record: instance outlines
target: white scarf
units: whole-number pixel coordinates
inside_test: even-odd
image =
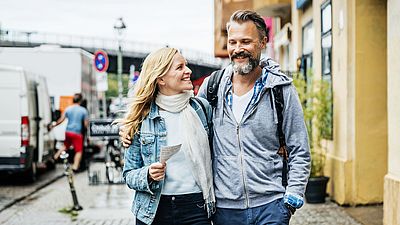
[[[189,102],[190,98],[194,96],[192,91],[188,91],[183,93],[171,96],[164,95],[159,92],[154,102],[161,108],[169,112],[175,113],[179,112],[179,118],[183,125],[183,147],[188,151],[184,151],[185,156],[188,158],[191,165],[193,175],[196,182],[202,191],[208,215],[210,217],[215,210],[215,198],[213,184],[212,166],[211,159],[211,154],[208,139],[208,135],[199,117],[195,111],[190,105]]]

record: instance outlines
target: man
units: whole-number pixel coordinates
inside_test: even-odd
[[[65,111],[55,124],[50,127],[52,128],[60,124],[67,118],[68,120],[67,126],[66,128],[64,146],[58,150],[54,156],[54,160],[58,159],[62,152],[69,148],[70,148],[72,145],[75,151],[74,161],[71,169],[76,172],[79,168],[80,162],[82,158],[83,148],[83,138],[82,131],[87,129],[88,125],[88,113],[86,109],[81,106],[82,98],[82,94],[78,93],[73,96],[73,105],[67,107]]]
[[[279,65],[268,59],[261,59],[261,52],[266,46],[267,42],[265,22],[256,12],[240,10],[232,15],[227,25],[228,39],[227,47],[231,63],[225,70],[218,89],[218,101],[213,113],[214,134],[213,139],[213,168],[217,209],[212,222],[216,225],[238,225],[289,224],[290,218],[294,211],[303,205],[303,197],[310,170],[310,156],[307,133],[304,121],[301,105],[291,79],[280,72]],[[282,130],[284,134],[288,153],[288,186],[283,186],[282,181],[282,157],[276,153],[280,146],[277,127],[278,116],[274,100],[276,97],[270,89],[276,86],[282,86],[283,97],[284,101]],[[206,79],[198,92],[198,96],[206,98],[208,79]],[[129,143],[125,136],[121,138],[125,143]]]
[[[240,10],[232,15],[227,25],[228,39],[227,47],[231,63],[225,70],[218,89],[218,102],[213,112],[214,134],[213,140],[214,154],[213,166],[217,208],[214,220],[216,225],[229,224],[288,224],[292,213],[303,205],[303,197],[310,170],[310,157],[308,139],[301,106],[297,93],[289,78],[280,72],[278,65],[269,59],[261,59],[261,53],[267,43],[267,29],[264,21],[256,12]],[[288,154],[288,184],[286,188],[282,184],[282,157],[276,153],[280,146],[278,138],[277,125],[277,113],[273,93],[270,89],[278,85],[282,86],[284,104],[282,129],[285,137]],[[197,96],[206,97],[208,80],[205,80]]]

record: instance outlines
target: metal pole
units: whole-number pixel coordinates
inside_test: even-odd
[[[106,92],[104,92],[106,91],[102,92],[103,97],[102,100],[103,116],[104,119],[107,118],[107,111],[106,96]]]
[[[118,86],[119,106],[121,110],[122,100],[122,94],[123,90],[122,79],[122,51],[121,42],[122,41],[118,40],[118,48],[117,63],[118,67],[117,71],[118,75]]]
[[[71,193],[72,197],[73,203],[74,204],[71,209],[72,210],[78,211],[83,209],[79,204],[76,192],[74,185],[72,168],[71,167],[68,161],[69,154],[64,151],[63,151],[60,157],[62,160],[63,158],[65,172],[64,173],[67,177]]]

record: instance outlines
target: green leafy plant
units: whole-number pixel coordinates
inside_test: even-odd
[[[118,97],[118,77],[116,74],[110,73],[109,73],[107,77],[108,79],[108,89],[106,92],[106,97],[107,99],[115,97]],[[124,74],[123,73],[122,78],[123,94],[125,97],[128,91],[128,87],[129,79],[128,75]]]
[[[297,90],[302,104],[305,120],[308,132],[311,155],[311,177],[315,177],[324,176],[324,170],[326,155],[326,146],[322,146],[322,139],[332,139],[332,93],[329,81],[323,80],[324,79],[314,81],[313,77],[309,75],[307,81],[301,73],[295,73],[293,76],[293,83]]]

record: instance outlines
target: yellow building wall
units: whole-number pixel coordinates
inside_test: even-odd
[[[354,166],[355,178],[355,193],[354,200],[356,204],[363,204],[381,202],[383,201],[383,180],[384,176],[387,172],[387,75],[386,44],[387,42],[386,1],[374,0],[356,0],[356,86],[355,110],[356,114],[356,125],[355,142],[356,146]]]
[[[383,178],[387,170],[387,111],[386,96],[387,92],[386,65],[386,2],[377,0],[334,0],[332,4],[332,65],[334,120],[333,141],[327,141],[328,147],[325,174],[331,178],[328,184],[328,191],[332,199],[341,204],[348,204],[353,205],[383,202]],[[292,48],[298,56],[294,58],[300,57],[302,52],[302,26],[312,19],[315,35],[315,41],[313,55],[313,72],[317,80],[321,75],[321,5],[326,1],[313,1],[311,6],[303,10],[296,9],[294,0],[292,0],[292,22],[293,26],[292,41]]]
[[[333,141],[326,141],[327,151],[325,174],[331,178],[328,184],[328,192],[333,200],[340,204],[344,204],[352,202],[353,186],[354,175],[353,168],[353,160],[355,145],[354,137],[355,129],[355,115],[354,110],[355,94],[355,68],[354,64],[355,42],[353,32],[355,23],[354,14],[354,1],[347,2],[346,0],[335,0],[332,4],[332,81],[334,95],[333,99],[334,109]],[[316,79],[320,79],[321,75],[321,6],[324,2],[318,1],[313,1],[312,5],[306,9],[302,10],[296,9],[296,1],[292,0],[292,24],[293,30],[291,47],[296,54],[292,59],[294,64],[296,58],[302,56],[302,27],[307,23],[312,20],[314,29],[315,40],[313,54],[313,73]],[[339,28],[340,13],[342,18],[342,24]]]
[[[352,197],[354,192],[353,187],[354,174],[353,170],[354,166],[353,162],[354,158],[355,142],[355,110],[354,106],[355,100],[355,36],[353,31],[355,30],[355,5],[354,1],[339,0],[332,2],[332,84],[334,96],[333,99],[333,124],[333,136],[332,147],[328,148],[326,165],[325,170],[327,176],[331,177],[331,181],[328,186],[328,192],[333,200],[341,204],[348,204],[354,201]]]
[[[388,155],[388,172],[385,177],[384,194],[384,225],[400,224],[400,140],[399,136],[400,132],[400,81],[400,20],[400,1],[396,0],[388,0],[387,13],[388,32],[387,39],[388,77]]]
[[[294,65],[296,64],[296,59],[301,56],[301,27],[300,22],[299,20],[302,15],[302,11],[296,9],[296,7],[295,0],[292,0],[291,7],[291,17],[292,29],[291,44],[289,45],[292,50],[291,52],[293,53],[290,58],[290,63]]]

